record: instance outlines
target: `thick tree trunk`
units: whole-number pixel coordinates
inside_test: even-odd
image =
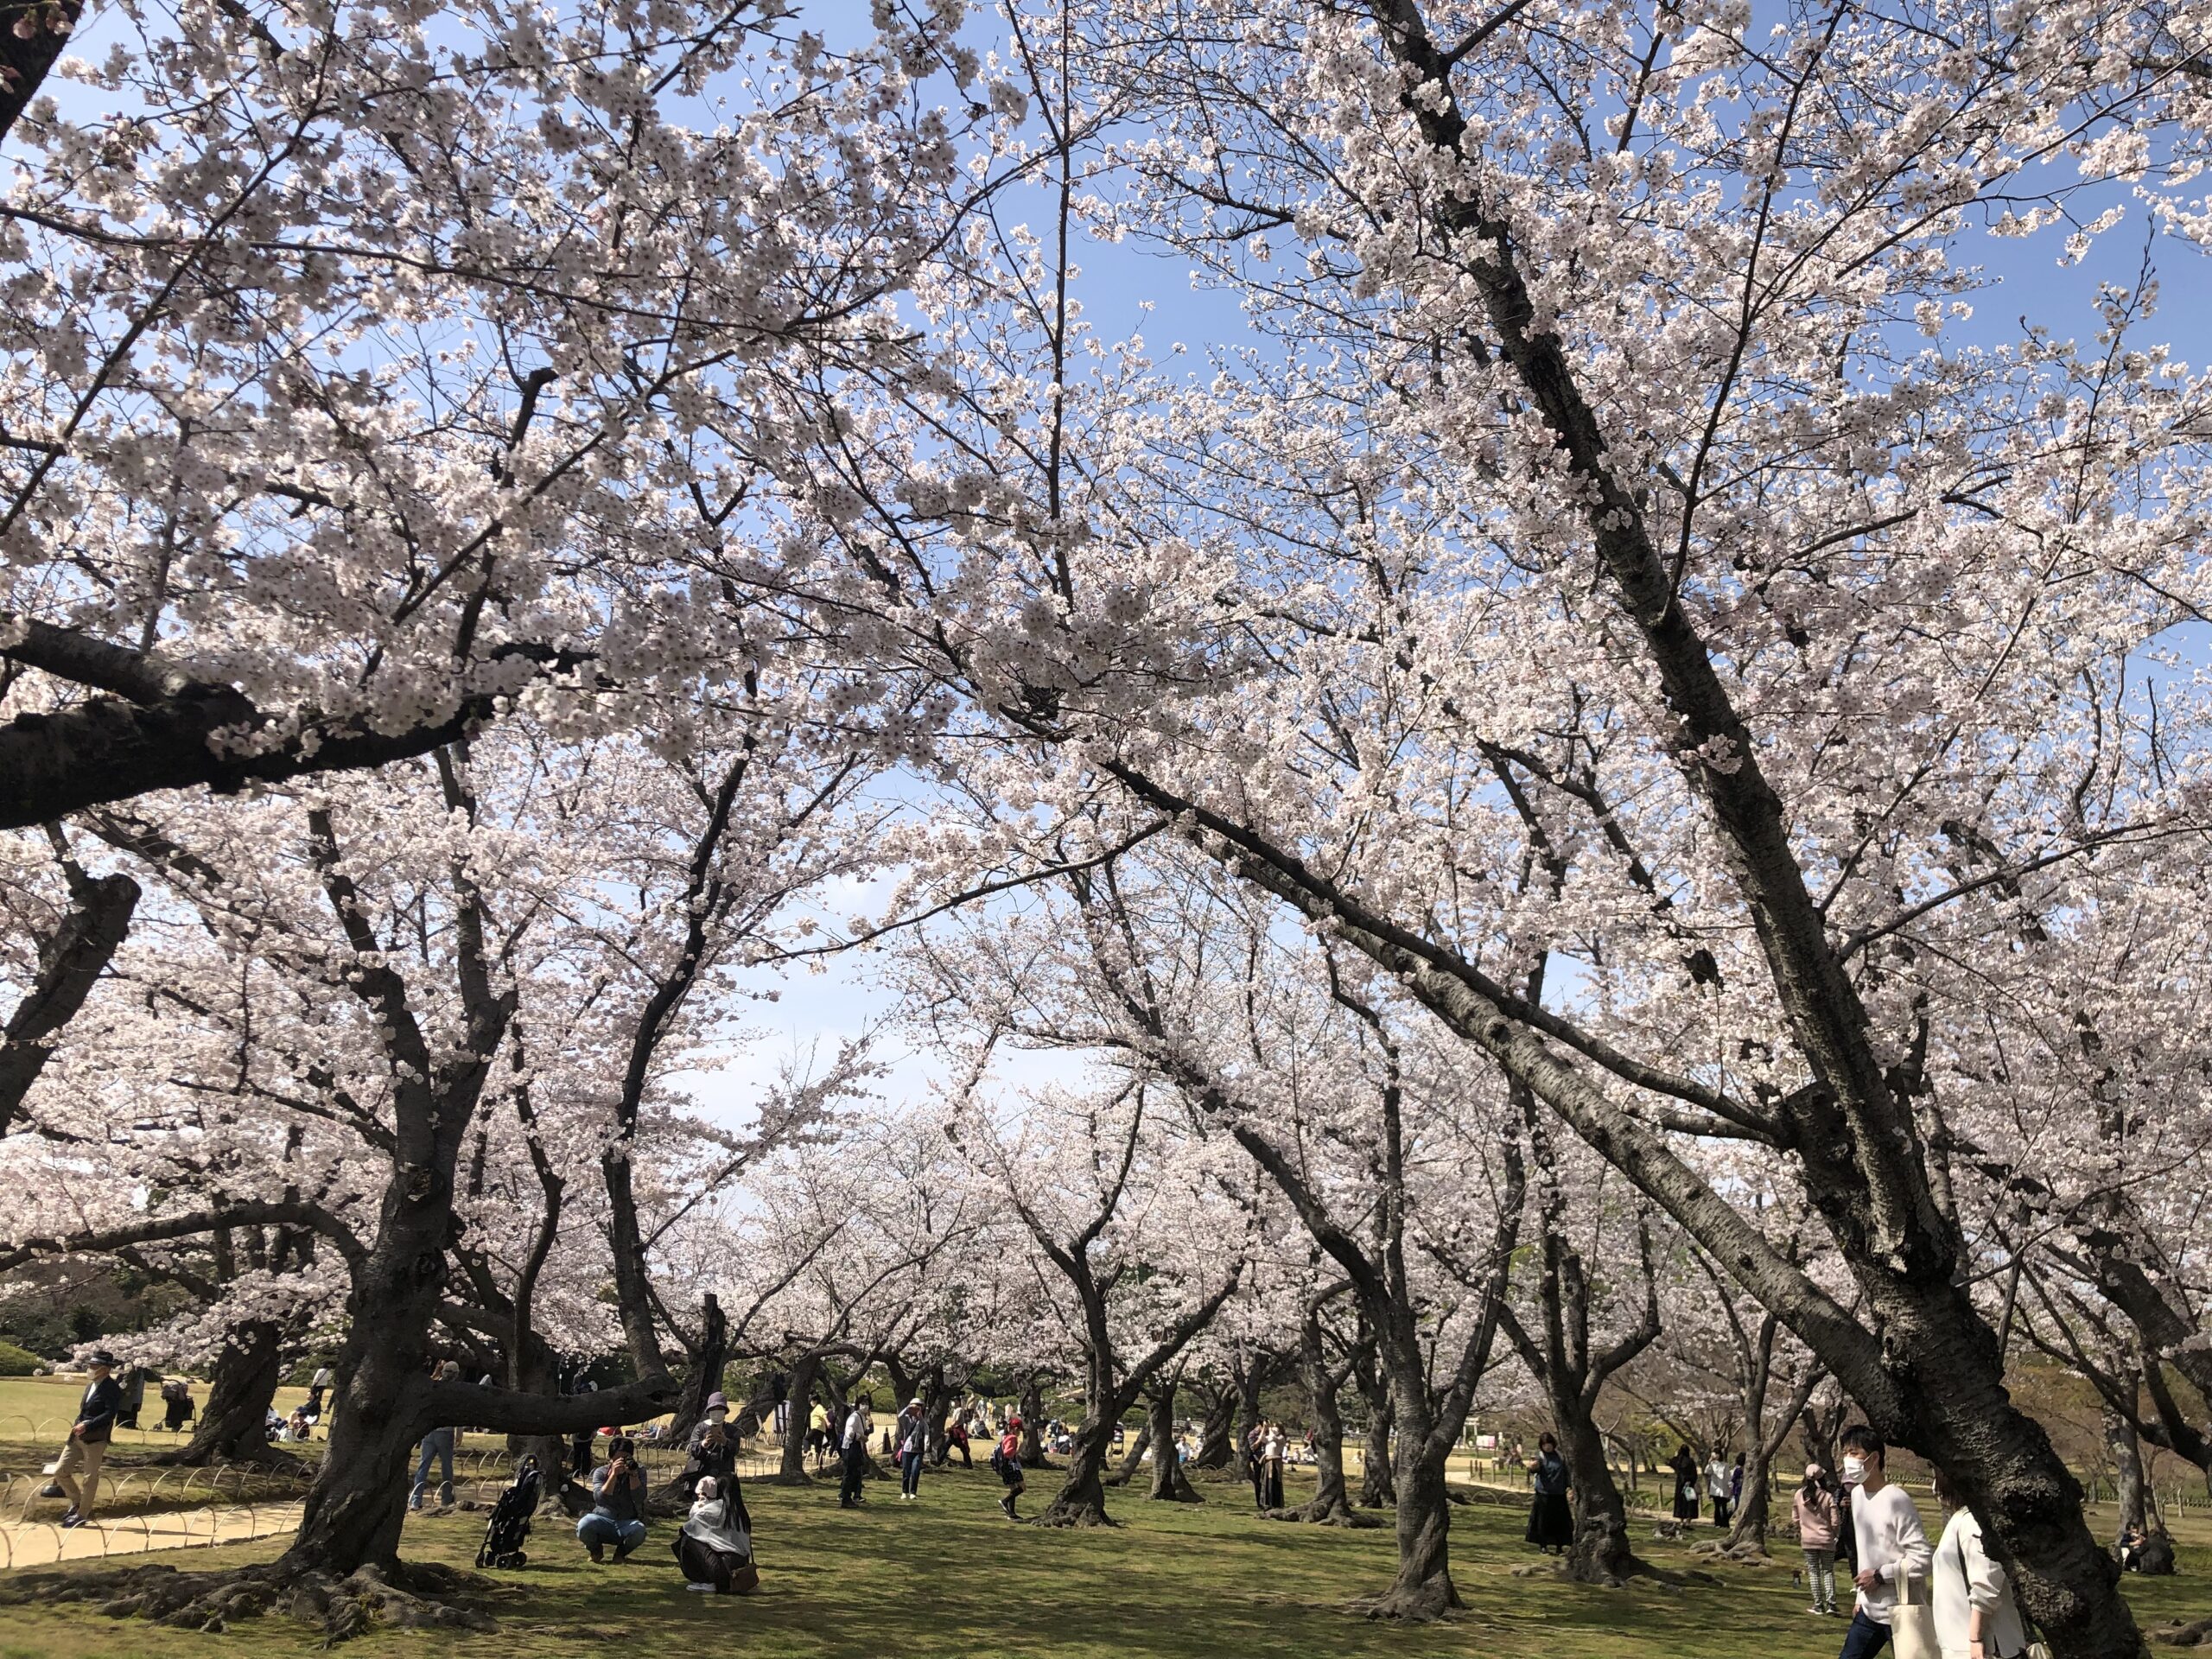
[[[218,1357],[207,1398],[188,1444],[153,1461],[189,1466],[230,1462],[302,1470],[302,1461],[269,1444],[266,1417],[282,1376],[282,1338],[279,1327],[272,1321],[256,1321],[230,1329]],[[330,1421],[327,1407],[323,1421]]]
[[[450,1218],[450,1169],[416,1185],[397,1166],[387,1189],[377,1243],[353,1270],[346,1336],[336,1364],[337,1381],[327,1449],[306,1498],[299,1530],[280,1564],[289,1570],[317,1570],[343,1578],[362,1566],[396,1567],[409,1473],[408,1457],[423,1429],[419,1413],[429,1357],[429,1333],[444,1280],[443,1242]]]
[[[1191,1468],[1217,1469],[1230,1467],[1235,1460],[1236,1448],[1233,1444],[1234,1421],[1238,1395],[1233,1387],[1202,1387],[1200,1391],[1207,1404],[1200,1425],[1198,1444],[1190,1460]]]
[[[1617,1586],[1641,1569],[1630,1541],[1624,1505],[1606,1459],[1603,1437],[1578,1399],[1573,1402],[1572,1421],[1559,1409],[1564,1402],[1554,1402],[1554,1421],[1573,1492],[1574,1539],[1567,1559],[1569,1576],[1577,1581]]]
[[[1175,1390],[1172,1382],[1147,1395],[1147,1423],[1143,1433],[1155,1448],[1149,1497],[1156,1501],[1198,1503],[1205,1501],[1187,1478],[1176,1453],[1174,1426]]]
[[[1732,1518],[1726,1547],[1732,1550],[1747,1548],[1766,1554],[1770,1527],[1770,1474],[1768,1461],[1755,1456],[1746,1460],[1743,1491]]]
[[[1265,1356],[1255,1357],[1250,1368],[1235,1372],[1237,1420],[1234,1444],[1236,1455],[1240,1459],[1245,1448],[1252,1443],[1252,1437],[1261,1420],[1261,1395],[1270,1374]]]
[[[1426,1433],[1410,1432],[1399,1436],[1394,1459],[1396,1510],[1397,1573],[1388,1592],[1361,1607],[1370,1617],[1420,1621],[1433,1620],[1462,1606],[1449,1571],[1449,1510],[1444,1458],[1425,1453]],[[1416,1413],[1410,1420],[1418,1423],[1426,1420]]]
[[[806,1445],[811,1411],[815,1403],[820,1362],[813,1354],[803,1353],[793,1362],[789,1379],[785,1428],[782,1438],[781,1459],[776,1479],[780,1484],[808,1484],[812,1479],[807,1466]]]
[[[1048,1527],[1113,1525],[1106,1513],[1103,1476],[1109,1459],[1113,1423],[1117,1416],[1088,1414],[1074,1434],[1065,1481],[1057,1495],[1033,1524]]]

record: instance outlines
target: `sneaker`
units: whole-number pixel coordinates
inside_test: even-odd
[[[1808,1612],[1815,1616],[1825,1616],[1827,1610],[1821,1607],[1816,1605],[1808,1607]]]
[[[73,1510],[65,1516],[60,1523],[64,1529],[79,1529],[89,1524],[89,1519]]]
[[[60,1524],[65,1527],[73,1527],[78,1523],[80,1517],[79,1510],[73,1506],[67,1510],[60,1521]]]
[[[595,1563],[604,1562],[604,1548],[601,1542],[594,1541],[588,1543],[586,1547],[590,1559]]]

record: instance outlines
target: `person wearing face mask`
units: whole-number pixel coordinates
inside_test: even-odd
[[[1857,1592],[1853,1614],[1839,1659],[1868,1659],[1891,1647],[1894,1626],[1911,1586],[1924,1585],[1933,1555],[1915,1503],[1903,1488],[1885,1479],[1885,1442],[1866,1424],[1847,1428],[1841,1439],[1843,1481],[1854,1495],[1852,1507]]]

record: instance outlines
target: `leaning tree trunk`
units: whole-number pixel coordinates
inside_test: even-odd
[[[2132,1528],[2149,1531],[2144,1473],[2139,1438],[2133,1427],[2119,1414],[2107,1408],[2102,1418],[2107,1448],[2114,1463],[2118,1516],[2113,1535],[2115,1542]]]
[[[1175,1390],[1172,1382],[1147,1395],[1147,1424],[1143,1433],[1155,1448],[1149,1498],[1157,1501],[1201,1503],[1204,1497],[1192,1486],[1176,1454],[1174,1416]]]
[[[1033,1523],[1044,1527],[1084,1527],[1113,1525],[1105,1510],[1103,1474],[1109,1458],[1112,1429],[1119,1412],[1095,1410],[1088,1412],[1073,1436],[1065,1478],[1058,1492]]]
[[[1111,1475],[1105,1478],[1105,1484],[1110,1486],[1127,1486],[1143,1467],[1146,1451],[1152,1443],[1152,1430],[1148,1422],[1140,1427],[1121,1464]],[[1169,1448],[1171,1454],[1173,1449],[1171,1437]]]
[[[1233,1387],[1201,1388],[1208,1404],[1200,1423],[1198,1444],[1190,1460],[1191,1468],[1215,1469],[1229,1467],[1234,1459],[1232,1434],[1237,1396]]]
[[[151,1460],[156,1464],[200,1466],[225,1461],[303,1471],[302,1460],[269,1444],[266,1418],[282,1376],[282,1334],[275,1322],[257,1320],[229,1329],[217,1359],[207,1401],[188,1444]]]

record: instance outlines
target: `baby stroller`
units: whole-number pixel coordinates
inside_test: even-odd
[[[476,1558],[477,1567],[520,1568],[528,1563],[522,1547],[528,1537],[540,1492],[540,1475],[535,1457],[524,1457],[512,1484],[500,1496],[488,1520],[485,1537]]]

